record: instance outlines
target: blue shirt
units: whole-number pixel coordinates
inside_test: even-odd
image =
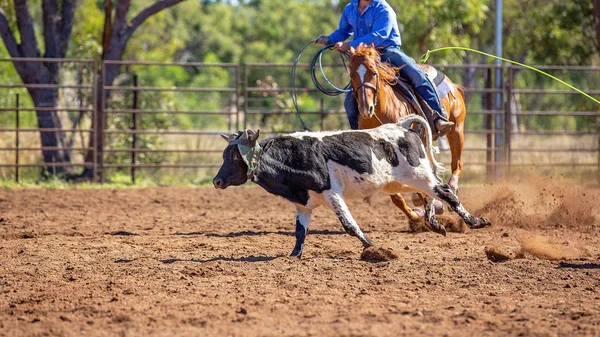
[[[384,48],[390,46],[401,46],[401,38],[394,10],[390,6],[385,0],[373,0],[365,9],[362,14],[359,14],[358,7],[359,0],[352,0],[344,9],[340,21],[338,29],[328,36],[330,43],[336,43],[345,40],[353,34],[355,38],[348,44],[355,48],[361,43],[372,44],[377,48]]]

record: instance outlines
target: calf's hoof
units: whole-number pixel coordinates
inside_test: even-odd
[[[295,257],[299,259],[300,259],[302,255],[302,251],[298,249],[294,249],[290,255],[290,257]]]
[[[491,225],[491,221],[487,218],[483,217],[479,218],[476,218],[473,224],[470,226],[469,227],[473,229],[479,229],[492,226]]]
[[[432,231],[434,232],[442,235],[445,236],[447,235],[447,232],[444,226],[438,223],[436,226],[431,226]]]

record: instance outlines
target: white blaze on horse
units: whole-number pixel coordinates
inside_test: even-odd
[[[435,198],[440,199],[460,215],[470,228],[481,228],[492,225],[487,218],[474,218],[462,205],[450,186],[441,182],[436,173],[444,169],[434,158],[431,141],[431,131],[427,122],[420,116],[412,115],[401,119],[396,124],[386,124],[374,129],[366,130],[326,132],[301,132],[273,137],[258,142],[259,131],[247,130],[223,137],[229,142],[223,153],[223,164],[213,180],[214,186],[219,189],[240,185],[250,180],[259,185],[269,192],[287,199],[296,206],[296,243],[291,255],[301,257],[311,218],[312,210],[321,205],[329,206],[337,216],[346,232],[358,238],[366,248],[374,243],[363,233],[352,216],[345,201],[346,198],[367,198],[379,191],[389,194],[415,191],[425,195],[425,221],[435,232],[446,235],[445,227],[436,221],[432,203]],[[412,123],[420,123],[426,132],[426,146],[418,134],[407,127]]]

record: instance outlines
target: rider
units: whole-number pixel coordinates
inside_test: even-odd
[[[454,125],[444,116],[442,107],[435,91],[430,82],[412,58],[406,55],[401,48],[401,39],[396,18],[396,14],[389,4],[384,0],[352,0],[343,10],[338,29],[328,36],[322,35],[317,38],[315,42],[321,45],[335,44],[333,48],[344,53],[362,43],[372,45],[380,51],[382,60],[390,63],[396,67],[401,67],[400,75],[408,79],[415,91],[422,97],[432,110],[425,108],[423,110],[439,135],[443,136],[451,130]],[[358,129],[358,108],[356,99],[350,91],[345,98],[344,106],[352,129]],[[349,42],[342,42],[353,34],[355,38]]]

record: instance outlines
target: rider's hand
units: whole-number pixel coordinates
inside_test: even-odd
[[[345,42],[337,42],[333,47],[333,49],[338,50],[338,51],[343,53],[347,53],[351,48],[349,44]]]
[[[320,45],[325,46],[329,44],[329,40],[327,36],[323,35],[320,35],[320,36],[316,38],[315,43]]]

